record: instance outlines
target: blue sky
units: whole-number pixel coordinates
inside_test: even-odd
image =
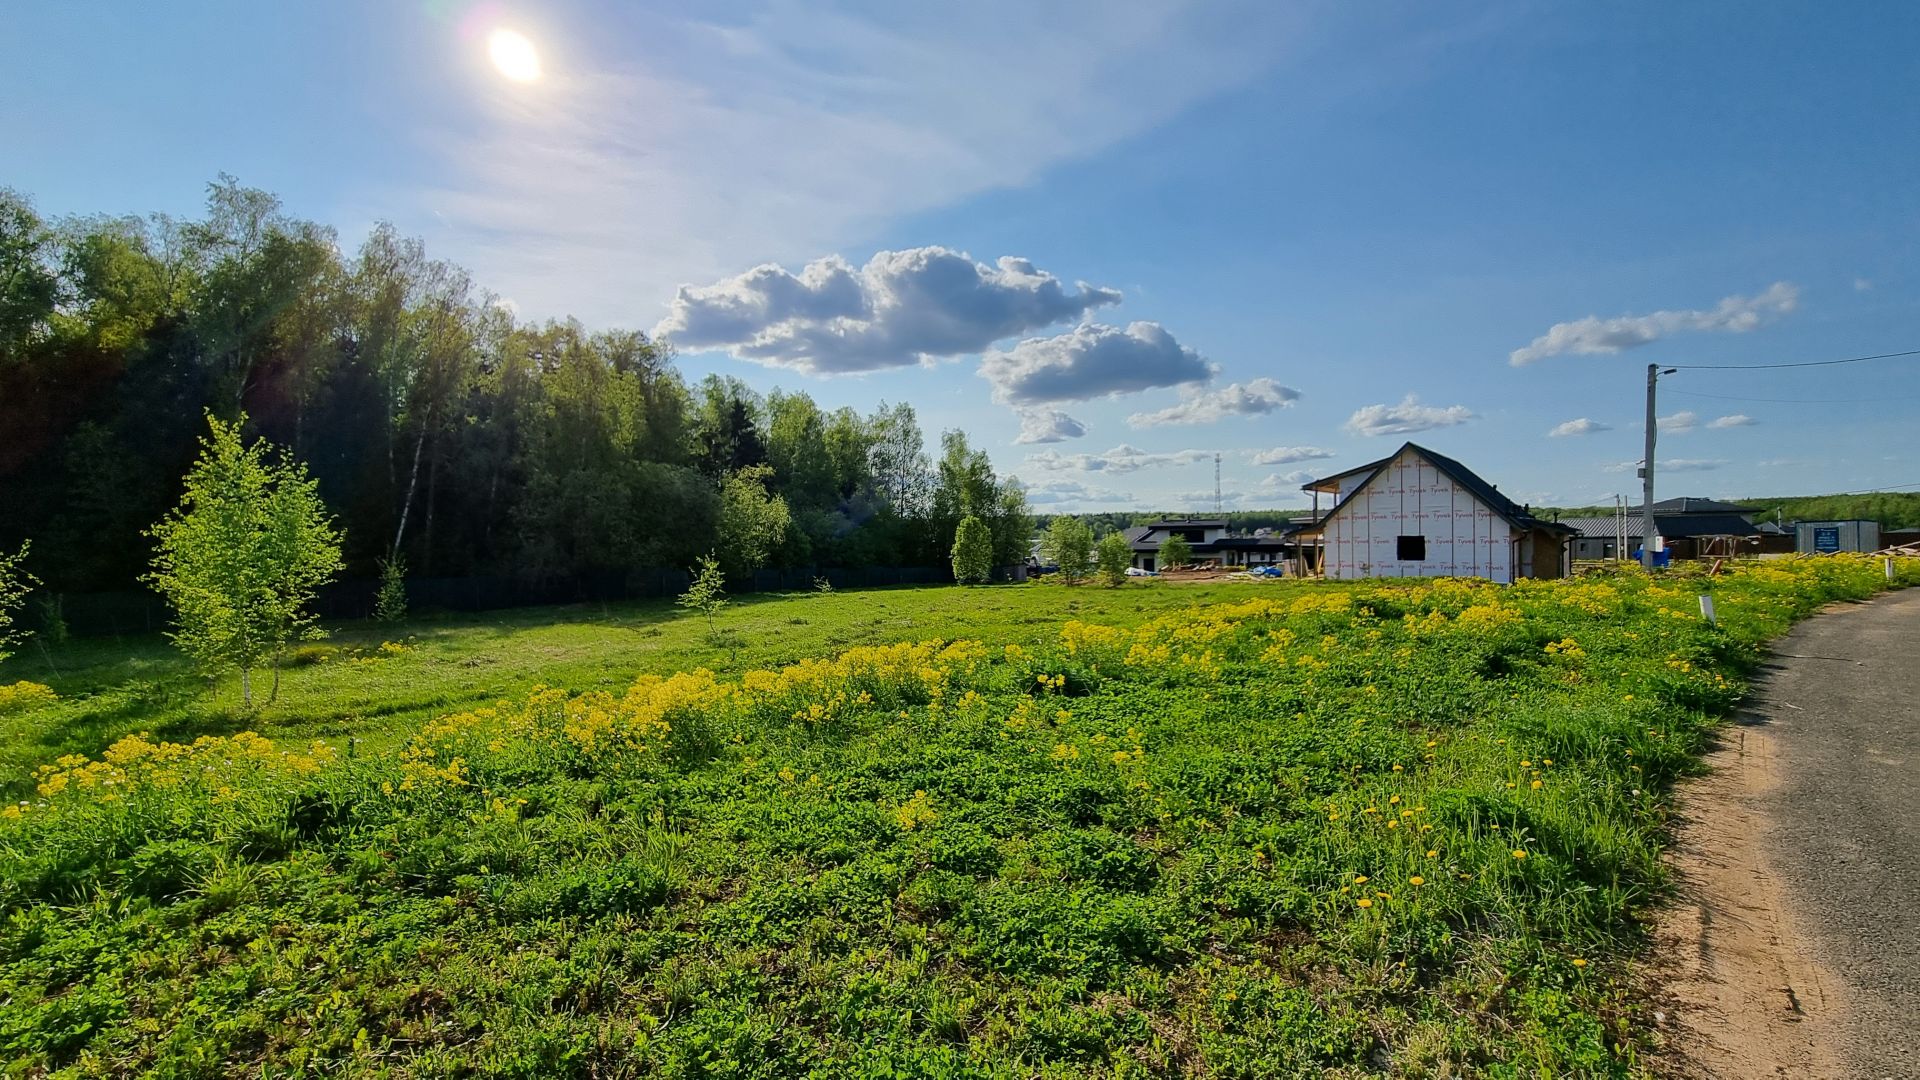
[[[1645,363],[1767,364],[1920,348],[1919,8],[1905,4],[816,4],[476,3],[441,0],[278,6],[211,0],[186,5],[36,3],[11,12],[0,46],[0,182],[29,194],[44,212],[193,212],[218,171],[279,193],[291,212],[334,225],[348,247],[384,218],[462,265],[527,317],[567,316],[667,334],[690,377],[729,371],[762,388],[804,388],[828,406],[909,400],[930,432],[959,426],[1050,508],[1207,509],[1217,451],[1233,507],[1299,506],[1298,477],[1374,459],[1409,437],[1464,460],[1517,499],[1585,503],[1635,491]],[[1767,372],[1685,371],[1663,381],[1660,494],[1741,496],[1920,485],[1912,446],[1920,361]],[[506,26],[532,41],[543,65],[537,82],[509,81],[489,61],[490,34]]]

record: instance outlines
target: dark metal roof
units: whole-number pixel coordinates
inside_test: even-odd
[[[1655,514],[1655,528],[1662,537],[1673,539],[1701,536],[1732,535],[1744,536],[1756,535],[1760,530],[1738,514]],[[1609,539],[1615,536],[1616,520],[1613,516],[1563,518],[1559,524],[1575,528],[1581,536]],[[1642,532],[1642,517],[1638,511],[1629,511],[1626,522],[1626,533],[1629,538],[1638,541]]]
[[[1656,516],[1675,514],[1743,514],[1748,515],[1759,512],[1756,508],[1744,507],[1736,504],[1699,497],[1681,497],[1657,501],[1652,505]]]
[[[1669,539],[1702,536],[1730,535],[1743,536],[1756,535],[1756,529],[1748,520],[1737,514],[1716,514],[1688,513],[1683,515],[1656,514],[1655,523],[1660,535]]]
[[[1408,441],[1399,450],[1375,463],[1326,478],[1332,480],[1367,469],[1372,470],[1368,478],[1347,494],[1328,514],[1329,519],[1368,486],[1380,473],[1385,465],[1408,450],[1414,451],[1516,528],[1525,531],[1539,529],[1571,535],[1576,531],[1569,526],[1535,517],[1527,510],[1500,493],[1497,489],[1460,462]],[[1316,481],[1303,489],[1309,490],[1324,481]]]
[[[1227,528],[1229,524],[1225,519],[1203,519],[1199,518],[1185,519],[1177,519],[1167,518],[1147,524],[1146,528],[1152,529],[1165,528]]]
[[[1212,553],[1227,550],[1278,550],[1293,545],[1293,540],[1277,536],[1267,537],[1225,537],[1212,541],[1189,542],[1189,549],[1196,554]],[[1146,553],[1158,552],[1162,547],[1162,541],[1136,541],[1131,544],[1132,551]]]

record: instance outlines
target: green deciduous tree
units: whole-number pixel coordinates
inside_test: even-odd
[[[24,543],[15,554],[9,555],[0,550],[0,662],[11,656],[11,648],[25,636],[13,626],[13,615],[38,581],[22,566],[31,546]]]
[[[1070,583],[1089,574],[1093,566],[1093,543],[1091,529],[1077,517],[1063,516],[1054,520],[1042,542],[1042,553],[1058,567],[1060,572]]]
[[[728,602],[725,592],[725,574],[718,559],[713,555],[699,557],[693,572],[693,579],[688,589],[676,599],[677,605],[702,614],[708,622],[710,639],[718,637],[716,618],[718,613]]]
[[[178,620],[170,638],[209,673],[236,666],[241,671],[243,704],[252,708],[250,673],[293,639],[320,636],[306,607],[318,589],[341,568],[339,535],[303,466],[274,453],[263,439],[246,445],[240,432],[245,419],[229,425],[208,414],[209,433],[185,481],[185,492],[178,507],[149,531],[158,549],[148,581],[172,603]]]
[[[1160,564],[1163,569],[1185,566],[1191,562],[1193,557],[1190,543],[1180,534],[1171,534],[1162,543],[1159,550]]]
[[[1119,586],[1125,582],[1132,559],[1132,548],[1121,532],[1110,532],[1098,542],[1096,553],[1097,568],[1102,579],[1110,586]]]
[[[993,567],[993,537],[985,522],[975,515],[969,514],[962,518],[957,528],[952,554],[952,567],[956,580],[964,584],[980,584],[990,579]]]
[[[767,491],[773,470],[767,465],[755,465],[739,469],[726,479],[721,491],[717,557],[727,573],[737,580],[748,576],[765,564],[770,553],[778,547],[786,536],[791,520],[788,504],[782,497]]]

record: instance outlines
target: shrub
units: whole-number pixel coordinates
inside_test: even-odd
[[[1165,569],[1183,567],[1191,563],[1193,558],[1191,546],[1187,540],[1178,533],[1168,535],[1159,548],[1160,565]]]
[[[406,617],[408,606],[405,584],[406,565],[402,557],[397,554],[380,562],[380,582],[377,593],[374,614],[376,620],[384,622],[398,622]]]
[[[1121,532],[1111,532],[1098,543],[1096,555],[1097,568],[1103,580],[1112,588],[1125,583],[1132,560],[1132,547]]]
[[[992,569],[993,547],[991,533],[986,525],[979,517],[970,514],[961,519],[957,529],[952,554],[952,566],[956,580],[964,584],[979,584],[989,580]]]
[[[1075,516],[1063,515],[1053,520],[1042,542],[1042,553],[1058,567],[1061,574],[1069,584],[1089,574],[1093,565],[1093,543],[1091,531],[1085,522]]]
[[[39,583],[37,579],[25,570],[23,563],[30,550],[30,544],[23,543],[17,553],[10,555],[0,551],[0,661],[4,661],[11,654],[10,650],[24,635],[13,628],[13,615],[33,586]]]

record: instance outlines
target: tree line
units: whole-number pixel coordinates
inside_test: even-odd
[[[381,224],[350,252],[331,229],[287,214],[276,197],[223,176],[210,185],[203,217],[89,215],[47,220],[21,195],[0,189],[0,507],[0,549],[32,539],[32,570],[53,592],[132,588],[153,557],[149,529],[177,503],[208,417],[239,421],[305,465],[342,532],[347,573],[371,577],[385,564],[425,576],[510,575],[539,579],[688,564],[710,552],[734,576],[761,566],[933,566],[948,562],[961,518],[980,518],[996,565],[1025,561],[1032,531],[1023,491],[958,431],[945,432],[932,456],[910,405],[825,411],[804,393],[758,393],[736,378],[714,376],[689,385],[666,348],[636,330],[590,330],[575,321],[522,321],[456,265],[429,257],[422,243]]]

